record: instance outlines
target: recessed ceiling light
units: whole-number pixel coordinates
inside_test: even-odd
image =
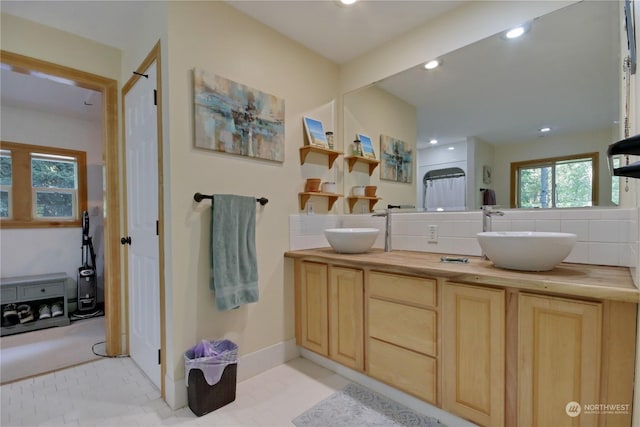
[[[424,68],[428,70],[434,69],[438,67],[440,65],[440,61],[436,59],[435,59],[425,63]]]
[[[511,39],[517,38],[521,36],[525,33],[525,28],[521,26],[512,29],[506,32],[505,35],[506,38]]]
[[[428,142],[431,144],[436,144],[439,142],[435,139],[432,139]]]
[[[539,129],[539,131],[544,133],[547,132],[548,132],[552,129],[549,127],[543,127]]]
[[[340,3],[344,5],[351,5],[357,2],[357,0],[339,0],[339,4]]]
[[[510,39],[517,39],[530,31],[532,27],[532,22],[526,22],[503,32],[500,37],[507,40]]]

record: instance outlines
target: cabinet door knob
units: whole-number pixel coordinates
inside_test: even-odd
[[[131,245],[131,237],[129,236],[125,237],[122,237],[121,240],[121,244],[124,245]]]

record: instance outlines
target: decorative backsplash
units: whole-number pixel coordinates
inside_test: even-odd
[[[578,241],[566,262],[589,264],[636,267],[638,256],[638,208],[589,208],[540,211],[522,210],[504,210],[505,216],[492,218],[492,231],[547,231],[575,233]],[[480,256],[481,251],[476,239],[476,234],[482,231],[482,214],[478,212],[394,213],[392,219],[392,245],[394,250],[407,250],[461,255]],[[382,230],[373,247],[384,248],[384,218],[367,215],[290,215],[290,250],[296,250],[330,246],[323,234],[324,228],[341,227],[374,227]],[[428,230],[431,225],[437,226],[438,242],[429,243]]]

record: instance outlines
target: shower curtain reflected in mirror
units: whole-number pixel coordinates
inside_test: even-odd
[[[466,177],[464,171],[459,167],[431,170],[424,175],[423,182],[423,208],[427,211],[450,211],[465,210],[466,206]]]

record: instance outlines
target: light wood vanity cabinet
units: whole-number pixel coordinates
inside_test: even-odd
[[[574,419],[566,414],[566,405],[574,401],[582,404],[597,403],[606,403],[600,398],[602,318],[602,303],[582,301],[520,293],[518,313],[518,395],[517,418],[519,426],[574,426]],[[585,412],[579,415],[580,426],[598,426],[598,415]]]
[[[442,357],[443,363],[443,392],[442,405],[444,409],[484,426],[504,426],[505,377],[505,290],[452,283],[445,283],[443,287],[443,307],[442,311],[443,345]]]
[[[314,257],[312,261],[301,257],[295,259],[296,337],[299,345],[482,426],[555,427],[571,426],[630,427],[631,423],[634,380],[637,302],[604,298],[595,291],[593,296],[538,290],[537,283],[530,288],[518,288],[515,281],[499,285],[499,279],[486,279],[491,285],[480,284],[472,274],[464,278],[426,277],[402,274],[392,265],[388,270],[356,260],[340,265],[339,259]],[[567,416],[566,407],[569,402],[579,402],[582,412],[577,418]],[[603,413],[599,405],[618,405],[618,413]],[[532,275],[522,275],[524,281]]]
[[[442,408],[482,426],[559,427],[576,425],[576,418],[567,415],[566,408],[571,401],[583,405],[578,420],[580,426],[631,426],[631,407],[616,414],[600,414],[598,409],[589,411],[586,405],[627,404],[632,402],[637,305],[630,303],[592,300],[536,294],[508,289],[444,282],[442,294]]]
[[[299,324],[299,344],[308,349],[322,355],[329,356],[328,316],[329,312],[328,297],[328,266],[324,264],[302,261],[299,266],[299,303],[300,307]]]
[[[356,269],[330,266],[329,296],[329,313],[330,325],[329,334],[330,338],[329,353],[330,358],[344,365],[360,371],[364,369],[364,307],[364,294],[363,271]]]
[[[331,266],[321,263],[303,261],[296,264],[299,283],[296,294],[298,310],[297,317],[297,340],[300,345],[319,354],[326,356],[344,365],[360,371],[364,370],[364,332],[363,271],[358,269]]]
[[[372,271],[368,275],[367,298],[367,373],[372,377],[418,397],[428,402],[437,404],[437,336],[437,316],[436,279],[431,279]]]

